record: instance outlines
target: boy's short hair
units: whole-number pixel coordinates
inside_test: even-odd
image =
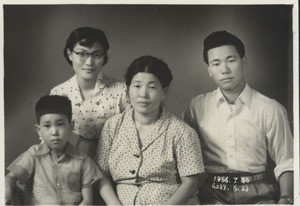
[[[234,35],[226,31],[218,31],[211,33],[204,41],[204,45],[203,56],[205,63],[208,64],[208,50],[218,47],[226,45],[230,45],[235,46],[235,47],[241,58],[243,58],[245,55],[245,50],[243,42],[237,37]]]
[[[71,122],[72,116],[72,109],[71,102],[68,97],[64,96],[54,95],[48,95],[41,97],[36,104],[35,108],[36,118],[37,122],[40,123],[40,117],[43,115],[47,114],[51,114],[55,113],[56,114],[60,113],[61,114],[65,114],[70,122]]]

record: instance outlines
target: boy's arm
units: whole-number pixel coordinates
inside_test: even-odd
[[[82,202],[78,205],[92,205],[93,203],[93,195],[92,184],[91,186],[82,188],[81,192],[82,194],[82,200],[83,198]]]
[[[14,203],[12,188],[13,186],[16,182],[17,179],[11,172],[9,173],[5,176],[5,204],[8,205],[13,205]]]

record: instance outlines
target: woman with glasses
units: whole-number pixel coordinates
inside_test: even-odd
[[[74,129],[75,136],[69,141],[78,149],[91,157],[95,154],[97,143],[104,123],[109,117],[122,112],[129,106],[125,84],[103,73],[102,70],[108,60],[107,52],[109,49],[109,44],[105,33],[101,30],[89,27],[80,27],[71,32],[66,42],[64,50],[64,55],[67,61],[74,69],[75,75],[65,82],[53,88],[50,92],[51,95],[60,95],[67,96],[72,102]]]
[[[169,85],[172,80],[172,76],[171,71],[166,63],[156,57],[148,56],[142,56],[132,62],[127,71],[126,78],[126,84],[128,88],[132,108],[107,120],[103,128],[95,160],[104,177],[100,182],[100,192],[107,205],[160,205],[164,204],[171,205],[179,204],[183,205],[190,204],[199,204],[197,197],[197,192],[201,183],[204,179],[204,169],[199,138],[194,130],[189,126],[161,107],[162,103],[167,96]],[[112,186],[115,185],[116,189]]]

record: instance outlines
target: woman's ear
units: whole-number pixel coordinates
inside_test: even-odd
[[[164,89],[163,87],[163,100],[166,98],[169,92],[169,87],[165,87]]]
[[[71,59],[73,58],[72,51],[71,53],[70,49],[68,49],[66,50],[70,61],[74,61]]]
[[[245,55],[242,59],[243,67],[243,69],[246,69],[247,67],[247,59]]]

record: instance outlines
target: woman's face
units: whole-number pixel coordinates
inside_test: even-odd
[[[102,69],[105,56],[105,52],[102,46],[97,42],[96,42],[90,47],[82,46],[78,43],[75,44],[73,51],[69,50],[67,51],[68,53],[69,58],[72,62],[75,73],[77,77],[78,78],[82,80],[96,80],[97,77],[99,73]]]
[[[161,84],[156,76],[150,73],[140,72],[135,75],[132,80],[129,89],[130,101],[132,106],[135,110],[135,111],[140,113],[143,114],[147,114],[159,112],[159,108],[162,102],[165,98],[167,93],[167,88],[163,89]]]

